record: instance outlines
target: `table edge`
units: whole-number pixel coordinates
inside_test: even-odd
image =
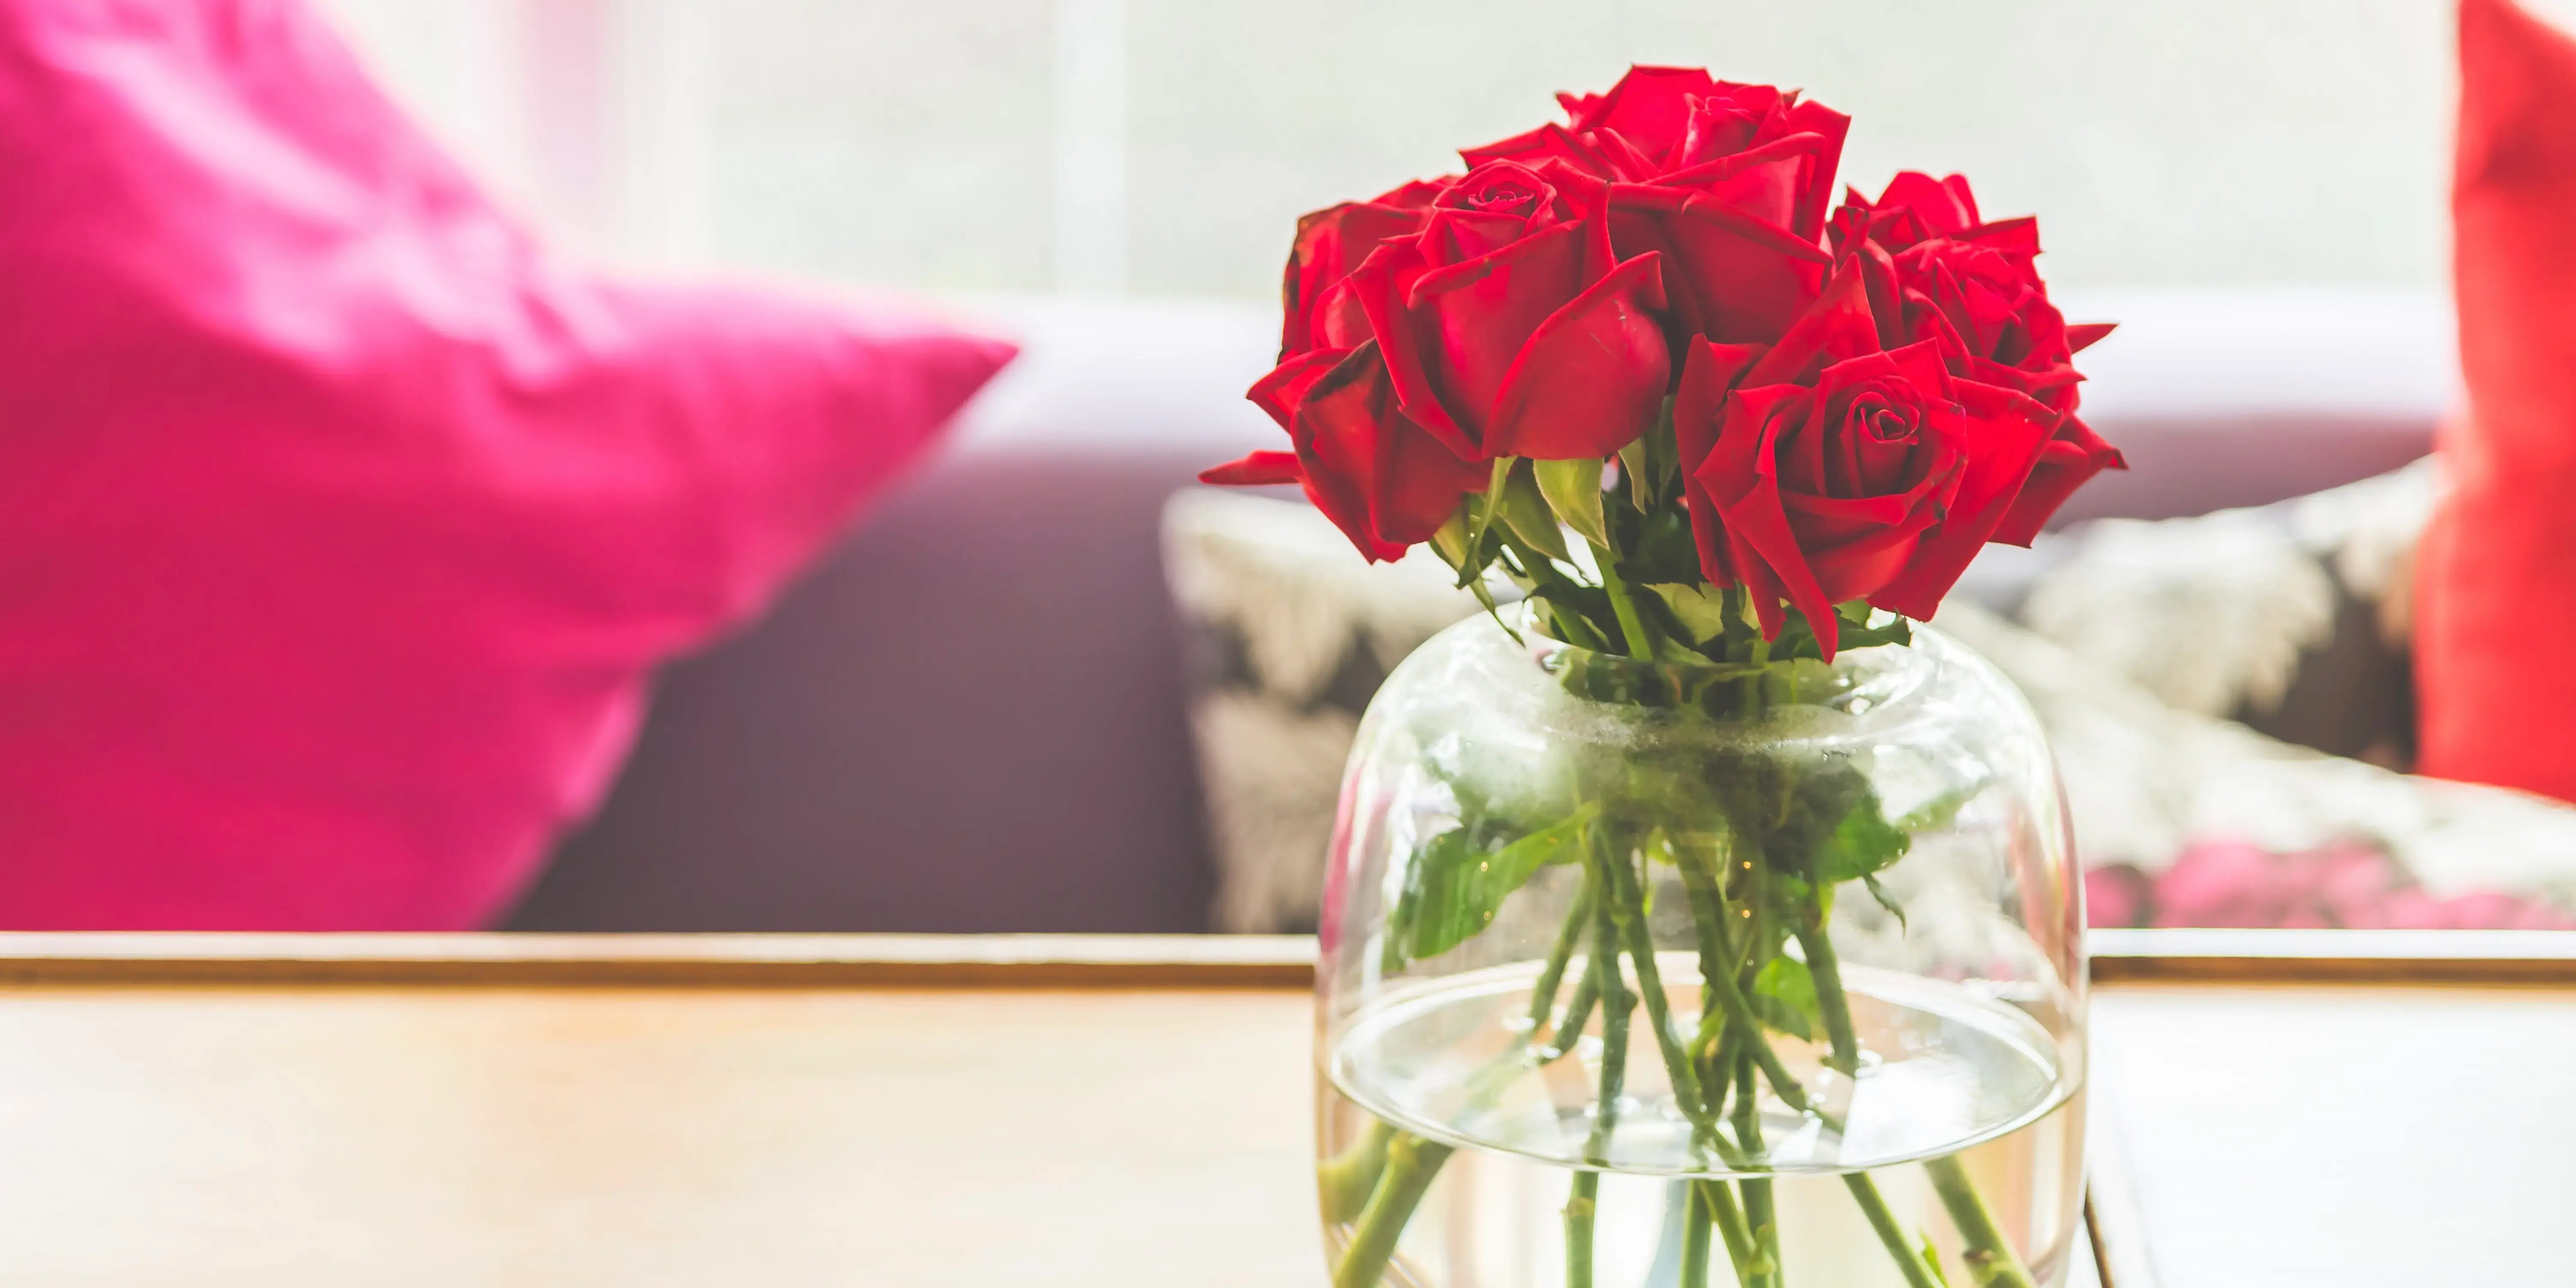
[[[1155,988],[1306,989],[1312,985],[1317,941],[1309,936],[1163,935],[743,935],[0,933],[0,986],[315,985],[556,987]],[[2091,979],[2098,985],[2504,985],[2576,987],[2576,934],[2556,932],[2406,931],[2106,930],[2091,934]]]

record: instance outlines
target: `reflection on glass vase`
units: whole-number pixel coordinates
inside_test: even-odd
[[[1320,992],[1319,1186],[1335,1285],[1443,1288],[1868,1288],[2050,1288],[2063,1282],[2080,1221],[2085,1003],[2079,890],[2059,790],[2043,735],[2021,697],[1981,659],[1933,632],[1820,660],[1744,665],[1644,662],[1583,650],[1482,616],[1451,628],[1402,665],[1369,708],[1345,783],[1325,894]]]

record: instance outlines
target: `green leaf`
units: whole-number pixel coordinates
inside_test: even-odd
[[[1901,859],[1910,846],[1911,833],[1885,819],[1874,793],[1863,795],[1827,837],[1814,867],[1817,883],[1828,886],[1877,873]]]
[[[1813,978],[1806,964],[1782,955],[1769,961],[1755,977],[1751,1002],[1758,1017],[1766,1024],[1782,1032],[1804,1039],[1812,1039],[1817,1031],[1820,1012]]]
[[[1874,901],[1897,920],[1901,933],[1909,928],[1904,910],[1886,891],[1873,872],[1860,878]]]
[[[1570,556],[1562,531],[1531,471],[1516,467],[1505,474],[1500,503],[1501,518],[1518,537],[1529,546],[1555,559],[1568,560]]]
[[[1650,511],[1653,506],[1653,483],[1648,456],[1648,440],[1653,437],[1651,431],[1620,448],[1618,453],[1622,474],[1627,482],[1632,502],[1640,511]]]
[[[1483,551],[1493,522],[1501,508],[1500,499],[1505,491],[1515,458],[1498,456],[1493,463],[1482,502],[1476,506],[1476,517],[1468,537],[1467,548],[1473,551]],[[1471,576],[1462,572],[1458,585],[1463,588],[1469,584]]]
[[[1541,460],[1533,462],[1536,485],[1550,508],[1563,523],[1596,545],[1608,548],[1612,546],[1603,510],[1601,484],[1604,463],[1596,457],[1570,460]]]
[[[1435,553],[1463,576],[1462,584],[1475,578],[1468,568],[1472,531],[1468,512],[1472,507],[1468,498],[1462,498],[1459,507],[1452,512],[1435,532],[1430,541]],[[1481,572],[1481,565],[1474,571]]]
[[[1703,585],[1681,585],[1656,583],[1645,587],[1657,595],[1672,611],[1673,616],[1689,633],[1693,644],[1704,643],[1723,634],[1726,618],[1722,593],[1714,593]]]
[[[1480,576],[1468,584],[1468,588],[1494,622],[1516,646],[1526,645],[1523,638],[1517,630],[1500,615],[1500,606],[1483,578]]]
[[[1976,781],[1954,787],[1919,806],[1895,822],[1895,826],[1911,835],[1947,828],[1964,805],[1988,785],[1982,777]]]
[[[1696,584],[1704,578],[1687,513],[1670,507],[1650,512],[1640,526],[1635,547],[1622,565],[1634,581],[1649,583]]]
[[[1870,624],[1876,611],[1863,600],[1853,600],[1837,605],[1835,610],[1839,621],[1839,648],[1853,649],[1889,644],[1904,645],[1911,643],[1911,621],[1899,615],[1889,614],[1885,622],[1877,625]]]
[[[1445,953],[1483,930],[1496,917],[1504,900],[1546,866],[1580,861],[1582,834],[1599,811],[1598,803],[1587,804],[1560,821],[1527,833],[1491,852],[1477,846],[1472,829],[1462,825],[1434,836],[1417,850],[1395,914],[1390,917],[1390,960],[1421,959]]]
[[[1549,610],[1558,638],[1577,647],[1597,652],[1608,650],[1609,644],[1595,622],[1612,614],[1606,593],[1597,588],[1560,582],[1543,585],[1531,592],[1530,598],[1541,601]]]

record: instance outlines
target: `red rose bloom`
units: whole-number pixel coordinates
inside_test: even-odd
[[[1656,255],[1617,260],[1597,201],[1587,204],[1515,162],[1482,164],[1438,195],[1418,235],[1380,245],[1351,277],[1349,286],[1385,359],[1403,413],[1467,460],[1509,455],[1556,459],[1606,456],[1654,424],[1669,378],[1669,349],[1658,317],[1666,303]]]
[[[2076,416],[2078,376],[2071,355],[2109,333],[2108,325],[2067,326],[2035,269],[2039,246],[2035,221],[2027,217],[1984,223],[1963,175],[1938,180],[1910,171],[1896,177],[1874,205],[1852,193],[1833,221],[1834,241],[1842,257],[1859,261],[1876,312],[1892,341],[1940,339],[1954,373],[1983,383],[2020,390],[2065,415],[2032,478],[1994,539],[2026,545],[2069,494],[2104,468],[2126,468],[2121,455]]]
[[[1675,423],[1704,574],[1713,585],[1745,584],[1769,637],[1786,624],[1781,600],[1802,611],[1828,660],[1836,649],[1835,604],[1857,598],[1909,617],[1926,618],[2009,512],[2061,417],[2017,390],[1955,376],[1943,338],[1886,346],[1859,270],[1847,266],[1777,346],[1767,348],[1694,342],[1676,400]]]
[[[1658,316],[1665,303],[1655,256],[1616,262],[1597,203],[1587,209],[1525,167],[1497,162],[1451,183],[1411,185],[1376,201],[1336,207],[1303,220],[1288,271],[1287,356],[1248,395],[1289,431],[1294,452],[1259,452],[1200,476],[1220,484],[1298,483],[1371,560],[1387,560],[1437,531],[1465,493],[1483,490],[1495,455],[1569,459],[1610,455],[1654,424],[1670,379],[1669,349]],[[1331,277],[1365,241],[1370,247],[1356,270]]]
[[[1819,245],[1849,118],[1771,87],[1720,82],[1698,69],[1636,67],[1604,96],[1559,96],[1572,124],[1553,125],[1462,154],[1471,166],[1504,158],[1543,169],[1565,182],[1604,184],[1614,246],[1621,257],[1660,252],[1677,332],[1729,343],[1775,339],[1815,296],[1830,260]]]

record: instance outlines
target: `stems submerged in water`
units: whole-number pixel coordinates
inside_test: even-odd
[[[1618,1101],[1624,1090],[1629,1020],[1638,998],[1627,989],[1619,958],[1619,938],[1613,906],[1618,897],[1615,875],[1596,858],[1591,864],[1596,895],[1593,970],[1603,1016],[1603,1048],[1593,1126],[1584,1155],[1591,1166],[1575,1173],[1571,1198],[1564,1212],[1568,1288],[1591,1288],[1593,1277],[1593,1247],[1600,1169],[1607,1166],[1618,1117]]]
[[[2006,1237],[2001,1233],[1961,1160],[1955,1155],[1927,1160],[1924,1165],[1943,1204],[1963,1239],[1962,1257],[1974,1282],[1982,1288],[2034,1288],[2034,1281]]]
[[[1334,1273],[1334,1288],[1376,1288],[1403,1228],[1452,1151],[1450,1147],[1398,1132],[1389,1143],[1385,1168],[1377,1186],[1354,1229],[1353,1237]]]
[[[1861,1074],[1863,1053],[1827,917],[1835,887],[1854,879],[1854,854],[1875,840],[1838,823],[1854,808],[1849,770],[1757,759],[1720,799],[1722,831],[1667,834],[1668,819],[1714,817],[1679,813],[1656,778],[1579,786],[1577,843],[1540,863],[1581,863],[1584,877],[1533,984],[1523,1043],[1487,1072],[1500,1078],[1467,1098],[1488,1105],[1512,1081],[1573,1051],[1598,1010],[1602,1034],[1590,1123],[1562,1212],[1565,1288],[1594,1288],[1604,1172],[1615,1170],[1633,1016],[1642,1007],[1670,1086],[1673,1110],[1689,1123],[1691,1168],[1721,1167],[1732,1179],[1693,1179],[1682,1187],[1676,1288],[1707,1288],[1717,1248],[1723,1245],[1738,1288],[1785,1288],[1780,1195],[1767,1172],[1763,1088],[1814,1129],[1839,1135],[1844,1122],[1800,1081],[1768,1036],[1775,1030],[1815,1042],[1824,1065],[1847,1079]],[[1383,1280],[1401,1232],[1450,1153],[1448,1147],[1375,1123],[1356,1147],[1326,1163],[1319,1174],[1328,1218],[1355,1221],[1334,1273],[1336,1288],[1367,1288]],[[1963,1165],[1955,1156],[1924,1163],[1976,1288],[2035,1288],[2035,1283]],[[1658,857],[1676,868],[1701,975],[1699,1020],[1677,1016],[1650,918]],[[1927,1235],[1907,1228],[1868,1171],[1840,1178],[1907,1288],[1967,1288],[1945,1282]],[[1889,829],[1866,785],[1858,789],[1877,828]],[[1637,600],[1621,615],[1643,624]]]

